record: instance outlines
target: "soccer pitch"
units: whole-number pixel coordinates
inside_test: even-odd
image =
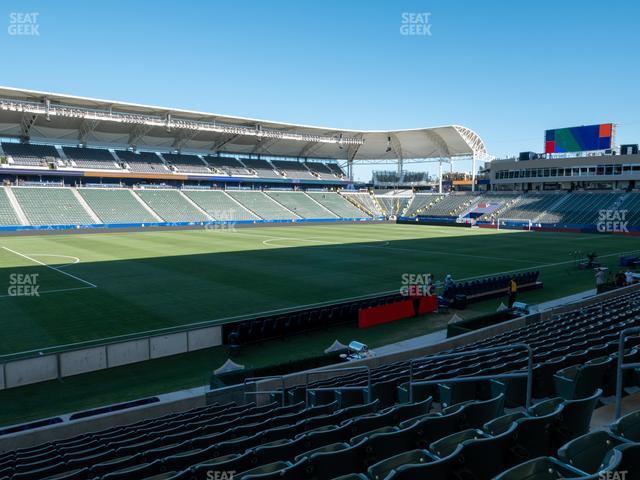
[[[188,230],[1,237],[0,242],[0,305],[1,319],[0,354],[16,353],[208,321],[224,321],[234,317],[399,290],[403,274],[432,272],[439,279],[449,272],[456,280],[538,268],[546,288],[522,296],[528,301],[539,301],[593,288],[593,273],[577,271],[573,251],[596,251],[603,262],[616,266],[618,255],[638,248],[637,239],[618,236],[530,232],[386,224],[343,224],[239,228],[235,230]],[[35,279],[38,295],[16,295],[15,283],[30,283],[24,279]]]

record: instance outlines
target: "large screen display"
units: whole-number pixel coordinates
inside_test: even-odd
[[[603,150],[612,148],[613,123],[602,124],[547,130],[545,132],[545,153],[577,152],[584,151]]]

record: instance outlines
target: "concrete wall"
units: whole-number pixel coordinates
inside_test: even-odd
[[[150,358],[150,343],[148,339],[143,339],[139,340],[134,340],[106,346],[109,367],[113,367],[144,361]]]
[[[186,332],[179,333],[151,338],[150,345],[151,359],[182,353],[188,351],[188,341],[187,343],[188,336]]]
[[[58,355],[48,355],[13,361],[5,363],[5,389],[58,378]]]
[[[222,345],[222,326],[215,326],[163,335],[150,336],[138,339],[64,351],[47,355],[8,361],[0,365],[0,390],[110,368],[217,346]]]
[[[60,366],[59,376],[63,377],[84,373],[107,368],[106,346],[92,348],[67,352],[59,354]]]

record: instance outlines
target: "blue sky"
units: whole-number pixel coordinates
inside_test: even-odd
[[[4,54],[0,84],[10,86],[306,124],[359,129],[413,128],[455,123],[469,127],[481,135],[491,153],[500,157],[526,150],[542,151],[544,129],[612,121],[617,124],[617,143],[640,142],[640,106],[638,61],[640,4],[623,0],[599,1],[578,0],[525,2],[485,1],[287,1],[136,1],[132,0],[54,1],[4,0],[0,5],[0,13],[8,29],[11,13],[37,12],[39,36],[0,35],[0,49]],[[429,13],[430,36],[401,36],[402,13]],[[368,181],[371,167],[358,168],[356,176]],[[421,164],[412,169],[431,168]]]

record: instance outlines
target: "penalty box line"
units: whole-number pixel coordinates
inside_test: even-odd
[[[33,262],[50,269],[81,282],[91,288],[97,288],[97,285],[65,271],[47,264],[22,253],[18,252],[7,247],[3,246],[3,249]]]

